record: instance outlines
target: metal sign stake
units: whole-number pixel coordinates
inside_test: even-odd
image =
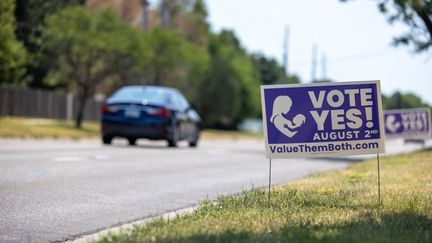
[[[269,177],[268,192],[268,202],[270,206],[271,194],[271,171],[272,167],[271,158],[269,158]]]
[[[377,164],[378,180],[378,204],[381,204],[380,189],[380,168],[379,153],[377,153]]]

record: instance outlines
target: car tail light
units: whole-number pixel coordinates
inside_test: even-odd
[[[103,115],[104,114],[112,114],[118,111],[117,110],[117,109],[113,107],[110,107],[106,105],[103,105],[101,109]]]
[[[162,117],[169,117],[171,115],[171,111],[168,109],[164,108],[160,108],[160,110],[159,108],[155,115]]]

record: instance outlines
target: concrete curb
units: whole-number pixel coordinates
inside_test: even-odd
[[[131,230],[135,227],[144,225],[160,219],[166,220],[175,218],[178,216],[183,216],[191,213],[195,211],[199,206],[192,206],[194,207],[185,208],[166,213],[156,216],[140,220],[130,223],[128,223],[118,226],[102,230],[98,232],[87,235],[80,236],[72,240],[67,240],[63,242],[70,243],[87,243],[96,241],[102,239],[102,238],[111,234],[118,234],[122,232],[126,232]]]

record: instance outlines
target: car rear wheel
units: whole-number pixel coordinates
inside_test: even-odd
[[[104,135],[102,138],[103,145],[104,144],[108,145],[111,144],[112,140],[112,138],[113,137],[109,136]]]
[[[169,139],[168,140],[168,146],[171,147],[177,147],[177,144],[179,140],[179,130],[177,126],[175,125],[173,125],[171,129],[171,134]]]
[[[128,140],[129,145],[131,146],[135,146],[136,144],[136,140],[138,139],[134,138],[127,138]]]
[[[198,142],[199,138],[200,132],[198,128],[195,128],[195,129],[194,133],[190,136],[189,141],[189,146],[192,147],[197,147]]]

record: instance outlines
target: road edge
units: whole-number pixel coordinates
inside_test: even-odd
[[[200,207],[198,206],[189,207],[180,209],[168,212],[155,216],[119,225],[119,226],[110,227],[90,234],[82,235],[77,236],[72,239],[68,239],[60,242],[71,243],[85,243],[94,242],[101,239],[106,236],[116,234],[123,232],[129,231],[133,229],[137,226],[142,226],[151,222],[162,219],[164,220],[173,219],[179,216],[183,216],[192,213]]]

